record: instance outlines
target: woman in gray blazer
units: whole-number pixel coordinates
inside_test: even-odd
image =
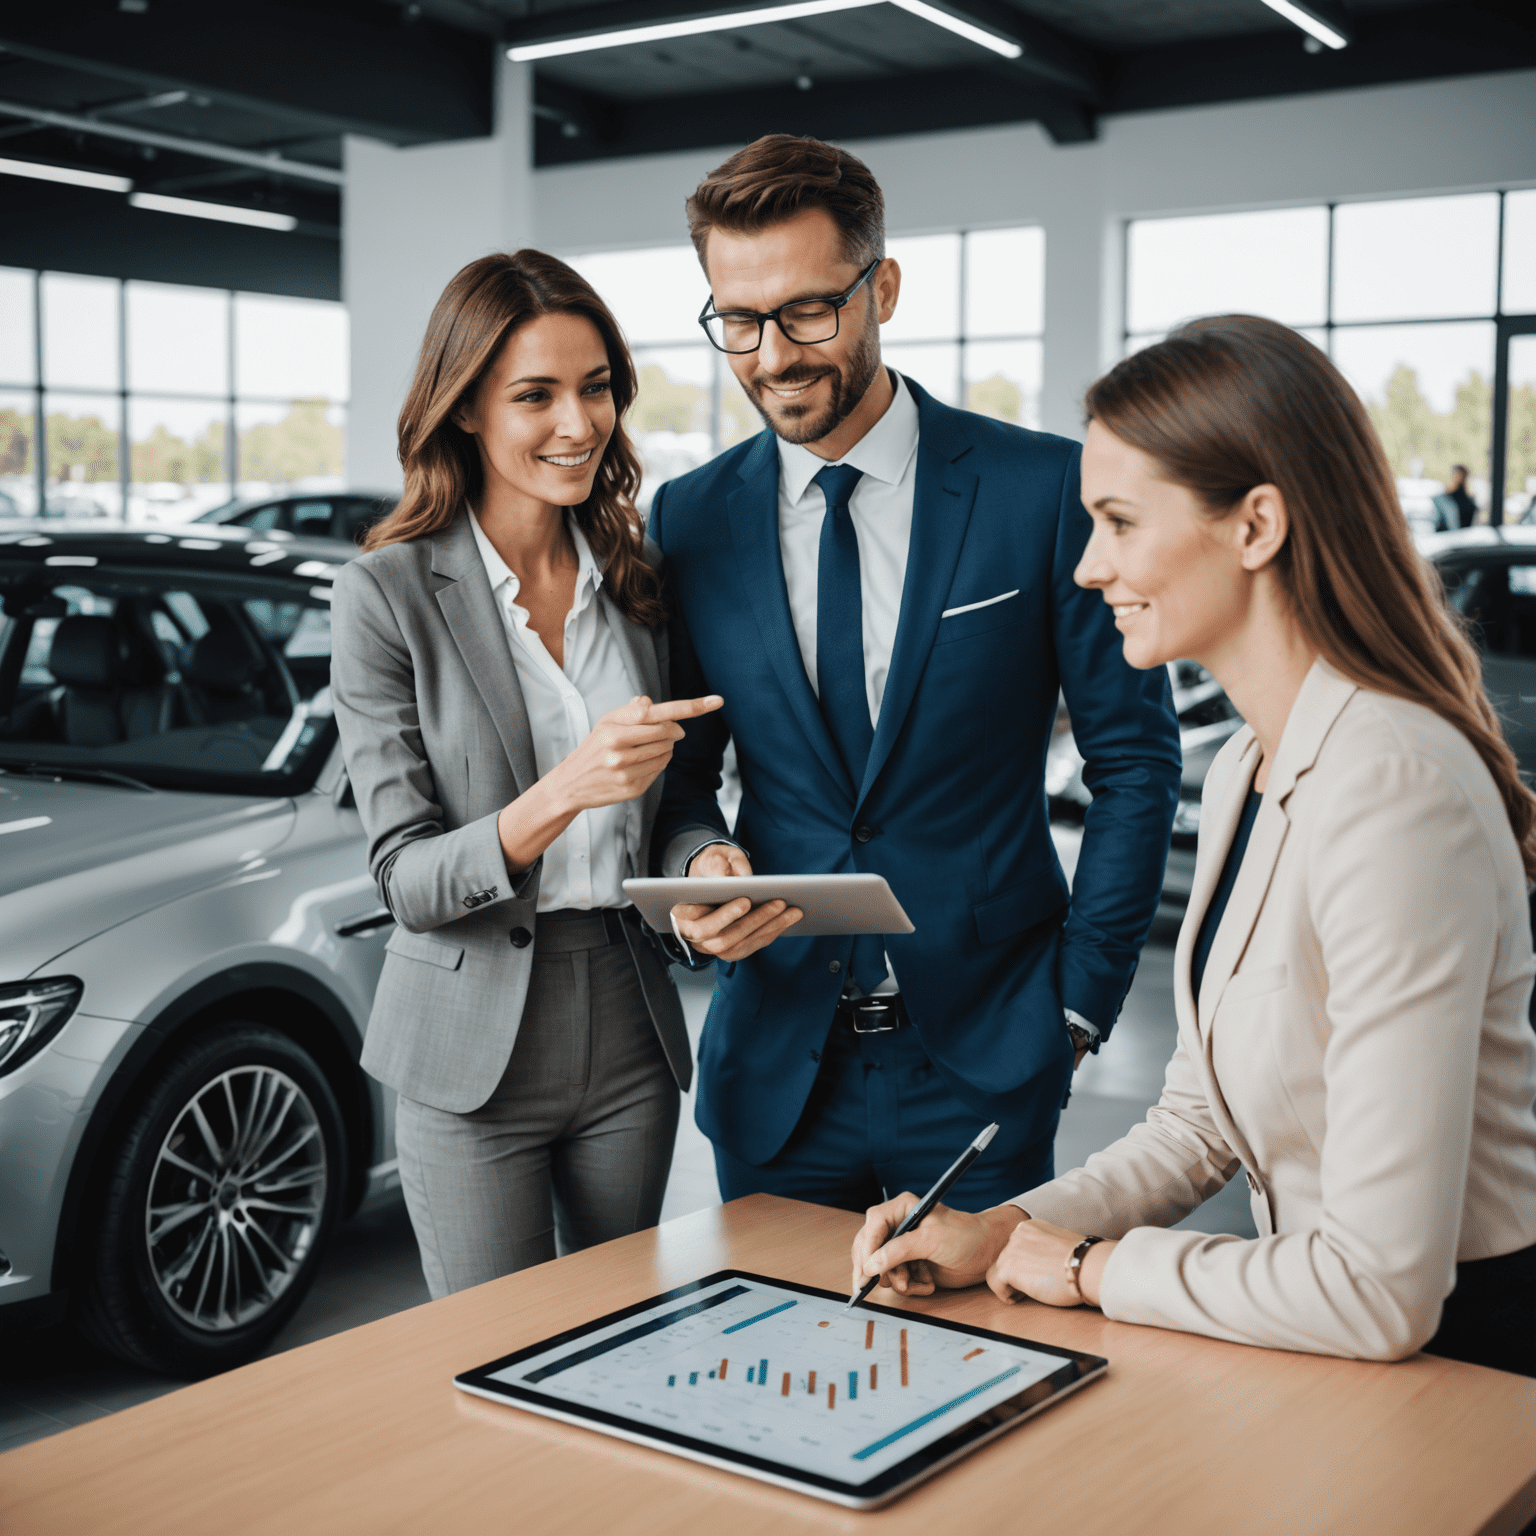
[[[1100,1306],[1107,1317],[1275,1348],[1393,1361],[1420,1350],[1536,1376],[1536,1042],[1529,1023],[1534,961],[1526,891],[1536,872],[1536,805],[1482,683],[1479,659],[1429,565],[1415,552],[1381,445],[1359,398],[1323,354],[1289,328],[1248,315],[1194,321],[1119,365],[1091,389],[1081,485],[1095,526],[1075,576],[1113,607],[1128,661],[1144,668],[1191,656],[1218,677],[1247,723],[1220,752],[1205,781],[1195,882],[1174,961],[1178,1041],[1160,1101],[1128,1135],[1065,1175],[978,1216],[939,1210],[909,1236],[886,1241],[912,1197],[875,1208],[854,1246],[855,1277],[883,1272],[907,1294],[985,1280],[1001,1298]],[[1258,1236],[1250,1240],[1169,1229],[1234,1177],[1247,1182]]]
[[[719,707],[719,698],[667,703],[668,653],[659,554],[645,539],[634,506],[640,466],[620,422],[637,389],[633,365],[613,317],[587,282],[557,258],[529,250],[479,259],[457,274],[436,304],[398,427],[405,495],[334,585],[332,689],[346,763],[369,842],[370,869],[395,920],[362,1054],[363,1067],[400,1094],[395,1134],[403,1189],[434,1298],[556,1256],[636,1230],[657,1222],[691,1058],[678,996],[621,886],[647,869],[651,828],[679,720]]]

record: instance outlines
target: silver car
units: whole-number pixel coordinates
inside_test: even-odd
[[[90,1336],[122,1356],[175,1375],[207,1375],[258,1355],[300,1303],[334,1224],[395,1184],[392,1096],[363,1076],[356,1062],[391,924],[367,871],[364,833],[349,794],[329,704],[330,589],[349,546],[231,527],[142,528],[11,521],[0,525],[0,1308],[70,1313]]]

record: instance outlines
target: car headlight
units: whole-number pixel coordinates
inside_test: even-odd
[[[83,990],[82,982],[74,978],[63,977],[39,980],[0,987],[0,1075],[10,1072],[40,1051],[58,1033],[75,1009]]]
[[[1181,800],[1176,811],[1172,828],[1173,832],[1191,835],[1198,834],[1200,821],[1201,802],[1197,800]]]

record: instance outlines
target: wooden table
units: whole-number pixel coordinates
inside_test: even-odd
[[[0,1456],[0,1530],[5,1536],[251,1533],[315,1536],[350,1533],[650,1532],[748,1536],[806,1531],[938,1536],[1029,1531],[1074,1536],[1141,1532],[1373,1536],[1511,1536],[1536,1516],[1536,1381],[1428,1357],[1385,1366],[1268,1351],[1106,1321],[1097,1311],[1002,1305],[982,1289],[911,1305],[959,1321],[1107,1356],[1110,1374],[880,1512],[857,1513],[461,1394],[450,1384],[455,1373],[717,1269],[736,1267],[838,1290],[848,1283],[847,1252],[859,1219],[847,1213],[760,1195],[554,1262],[271,1358]]]

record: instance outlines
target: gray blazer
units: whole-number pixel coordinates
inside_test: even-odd
[[[375,1078],[414,1100],[457,1114],[480,1108],[499,1085],[517,1038],[537,941],[536,911],[542,859],[514,880],[508,874],[496,826],[499,810],[538,779],[529,719],[500,616],[465,513],[436,535],[368,552],[345,566],[333,589],[332,694],[345,760],[369,844],[370,869],[395,920],[362,1053],[362,1066]],[[644,993],[669,1065],[683,1090],[691,1081],[691,1055],[679,999],[665,964],[634,927],[625,926]],[[600,588],[598,606],[623,650],[636,694],[668,698],[668,635],[629,622]],[[643,799],[640,871],[648,869],[650,836],[663,785],[660,776]],[[659,565],[661,552],[647,540],[646,558]]]

